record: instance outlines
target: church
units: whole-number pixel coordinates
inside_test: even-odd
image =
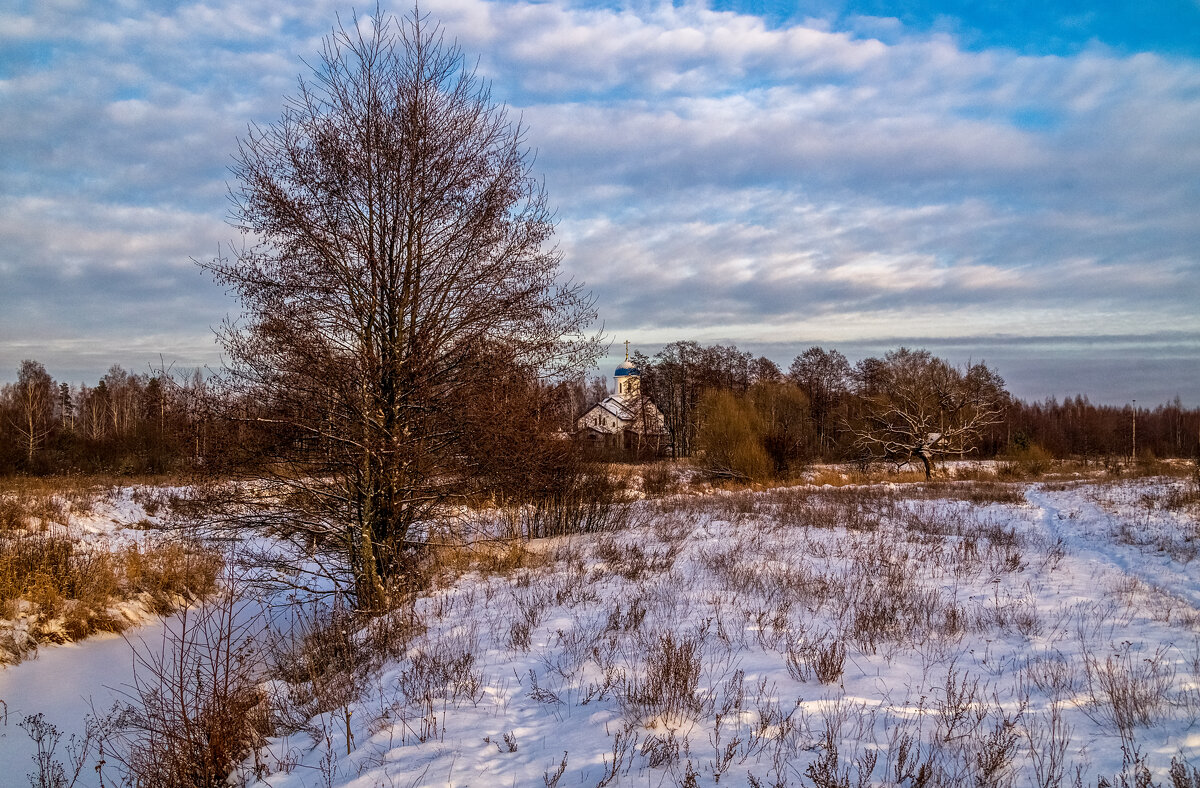
[[[628,342],[625,361],[615,370],[616,392],[593,406],[576,421],[576,432],[591,446],[604,449],[616,449],[641,453],[660,454],[668,447],[669,441],[663,415],[649,397],[642,394],[640,387],[640,370],[628,359]]]

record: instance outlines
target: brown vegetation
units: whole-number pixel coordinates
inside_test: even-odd
[[[134,612],[120,608],[121,603],[133,602],[143,611],[161,614],[213,593],[223,561],[219,555],[192,541],[151,536],[123,545],[86,544],[70,529],[71,513],[83,496],[76,492],[74,505],[66,498],[48,494],[0,492],[0,617],[15,622],[6,627],[0,645],[0,658],[16,661],[40,643],[77,640],[98,631],[121,631],[133,623]]]
[[[134,646],[135,673],[125,701],[100,723],[104,753],[130,785],[169,788],[198,788],[225,784],[236,764],[262,744],[273,729],[269,700],[258,683],[260,665],[251,634],[261,626],[234,594],[225,594],[221,599],[193,609],[185,607],[171,624],[161,642]]]

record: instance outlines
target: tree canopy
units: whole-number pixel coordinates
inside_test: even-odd
[[[243,302],[243,323],[227,325],[222,335],[229,362],[224,384],[271,415],[258,417],[277,460],[268,481],[290,490],[299,510],[287,514],[288,533],[336,548],[360,606],[386,605],[390,584],[410,571],[415,553],[450,499],[463,495],[472,459],[465,447],[494,444],[467,433],[489,425],[465,416],[480,397],[494,396],[496,375],[532,380],[589,366],[599,349],[586,330],[596,316],[591,299],[577,284],[561,282],[551,211],[518,122],[514,122],[435,24],[415,10],[401,19],[383,14],[333,29],[309,80],[302,80],[278,122],[249,130],[236,155],[232,222],[256,242],[207,265]]]

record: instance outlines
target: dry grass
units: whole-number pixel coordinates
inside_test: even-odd
[[[69,528],[72,514],[89,508],[96,488],[76,488],[50,493],[39,483],[0,495],[0,618],[25,621],[20,631],[9,629],[0,637],[0,660],[18,661],[40,643],[59,643],[81,639],[97,631],[123,631],[132,621],[118,609],[121,603],[134,602],[151,612],[161,614],[175,609],[185,602],[213,594],[224,559],[196,542],[151,538],[121,547],[104,547],[82,543]]]
[[[1024,485],[990,480],[976,481],[934,482],[922,484],[915,490],[906,490],[905,494],[910,497],[917,496],[928,498],[963,500],[977,505],[998,504],[1024,504]]]
[[[1062,576],[1080,577],[1081,561],[1041,526],[1021,487],[974,467],[962,478],[866,486],[849,471],[842,483],[687,495],[672,481],[661,494],[630,505],[620,528],[541,542],[516,540],[441,549],[439,562],[457,582],[440,584],[415,601],[416,626],[383,679],[398,687],[383,709],[337,697],[306,708],[326,708],[324,743],[353,735],[351,720],[371,714],[370,735],[388,729],[398,746],[443,747],[467,735],[454,729],[456,707],[477,721],[494,705],[496,727],[485,731],[500,752],[527,751],[537,743],[511,735],[515,721],[548,714],[563,721],[594,715],[610,720],[595,750],[551,753],[543,784],[615,784],[626,779],[665,785],[987,786],[1096,784],[1097,770],[1081,747],[1084,741],[1131,748],[1188,719],[1200,719],[1200,656],[1191,669],[1154,647],[1113,652],[1130,623],[1157,634],[1178,619],[1158,619],[1148,591],[1134,583],[1085,605]],[[354,646],[334,631],[331,646],[307,645],[322,663],[362,664]],[[1074,638],[1088,659],[1079,667],[1045,645]],[[328,673],[310,669],[296,680],[314,698]],[[1177,786],[1192,788],[1193,772],[1179,765]],[[1144,766],[1134,758],[1125,769],[1131,786]],[[1065,479],[1039,488],[1049,491],[1087,482]]]
[[[465,539],[448,538],[428,548],[426,559],[426,573],[431,578],[440,578],[440,582],[448,582],[468,572],[478,572],[485,575],[509,575],[521,569],[534,569],[545,565],[549,559],[546,551],[524,539],[516,538],[472,541]]]
[[[863,470],[845,466],[828,466],[817,468],[808,479],[808,483],[818,487],[830,486],[838,487],[885,483],[907,484],[925,481],[924,473],[910,468],[896,468],[892,466],[876,465]]]
[[[698,716],[705,700],[698,694],[701,664],[700,643],[697,637],[677,637],[670,630],[649,636],[644,670],[626,677],[619,694],[623,707],[630,718],[643,720],[664,719],[670,724],[676,724]]]
[[[651,498],[685,494],[707,494],[714,489],[732,492],[749,492],[794,487],[836,488],[901,484],[908,496],[911,487],[924,487],[959,499],[972,494],[983,496],[976,502],[1017,503],[1021,485],[1033,481],[1062,481],[1096,479],[1105,476],[1105,465],[1081,460],[1056,460],[1040,456],[1034,458],[1008,458],[995,461],[957,461],[938,464],[933,480],[927,480],[919,467],[875,463],[864,468],[851,464],[833,464],[814,466],[798,474],[768,484],[740,479],[713,479],[694,466],[689,459],[660,461],[635,465],[608,465],[610,475],[622,489],[640,491]],[[1116,475],[1186,477],[1194,466],[1182,461],[1146,462],[1134,467],[1116,462]],[[966,493],[955,492],[956,488],[966,489]]]
[[[182,483],[178,475],[152,474],[125,476],[105,474],[33,476],[0,476],[0,496],[22,495],[41,498],[52,497],[64,498],[72,501],[85,499],[90,501],[120,488],[162,488]]]
[[[1149,654],[1137,653],[1129,643],[1124,643],[1116,653],[1106,655],[1102,662],[1098,656],[1086,653],[1084,664],[1088,695],[1091,701],[1089,713],[1098,721],[1115,729],[1124,741],[1132,742],[1135,729],[1154,725],[1165,715],[1175,681],[1175,669],[1161,648]]]

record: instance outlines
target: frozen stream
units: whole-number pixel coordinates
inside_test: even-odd
[[[19,723],[28,715],[42,713],[46,721],[63,733],[53,757],[66,765],[68,759],[67,746],[73,733],[81,738],[88,714],[105,714],[117,701],[126,701],[134,676],[135,648],[144,655],[158,650],[168,626],[175,630],[179,620],[178,615],[158,619],[127,631],[124,635],[102,634],[77,643],[41,648],[33,659],[0,670],[0,697],[7,706],[6,713],[0,708],[0,786],[24,786],[30,784],[26,775],[35,770],[36,746]],[[94,768],[95,756],[93,752],[79,777],[76,788],[99,788],[100,782]],[[250,622],[264,611],[260,602],[239,603],[237,618],[239,622]],[[106,786],[114,785],[118,772],[111,760],[104,773]]]
[[[77,643],[41,648],[35,658],[0,670],[0,697],[7,705],[5,724],[0,727],[0,782],[14,786],[29,784],[24,775],[34,770],[35,745],[19,724],[26,715],[40,713],[63,734],[55,754],[56,759],[66,761],[66,747],[71,734],[82,735],[86,717],[94,708],[98,714],[108,711],[132,681],[134,654],[129,642],[120,635],[105,634]],[[125,633],[134,642],[158,643],[164,632],[167,620],[159,619]],[[99,786],[98,778],[90,761],[76,786]]]
[[[14,666],[0,668],[0,782],[0,788],[29,786],[28,774],[35,771],[36,746],[20,724],[27,715],[43,713],[45,722],[56,727],[62,734],[53,758],[67,766],[70,735],[82,736],[89,714],[105,715],[117,701],[128,701],[134,679],[135,647],[143,656],[160,651],[165,633],[179,630],[180,615],[150,619],[120,635],[100,634],[77,643],[39,648],[36,656]],[[146,538],[145,523],[163,525],[164,510],[152,515],[146,508],[146,501],[157,500],[175,488],[163,488],[147,493],[145,488],[123,487],[98,495],[85,510],[71,512],[71,530],[82,542],[112,546],[143,543]],[[233,587],[239,588],[234,627],[247,626],[244,636],[259,636],[271,611],[279,612],[295,599],[285,596],[258,598],[250,588],[250,577],[239,577]],[[100,785],[93,752],[75,784],[77,788],[95,788]],[[245,556],[239,554],[250,543],[242,541],[228,548],[227,563],[232,567],[244,566]],[[110,757],[103,773],[105,786],[117,784],[118,772]],[[256,551],[269,549],[271,542],[263,538],[254,542]],[[285,629],[290,617],[284,612],[278,619]],[[189,614],[192,622],[200,615],[194,608]]]

